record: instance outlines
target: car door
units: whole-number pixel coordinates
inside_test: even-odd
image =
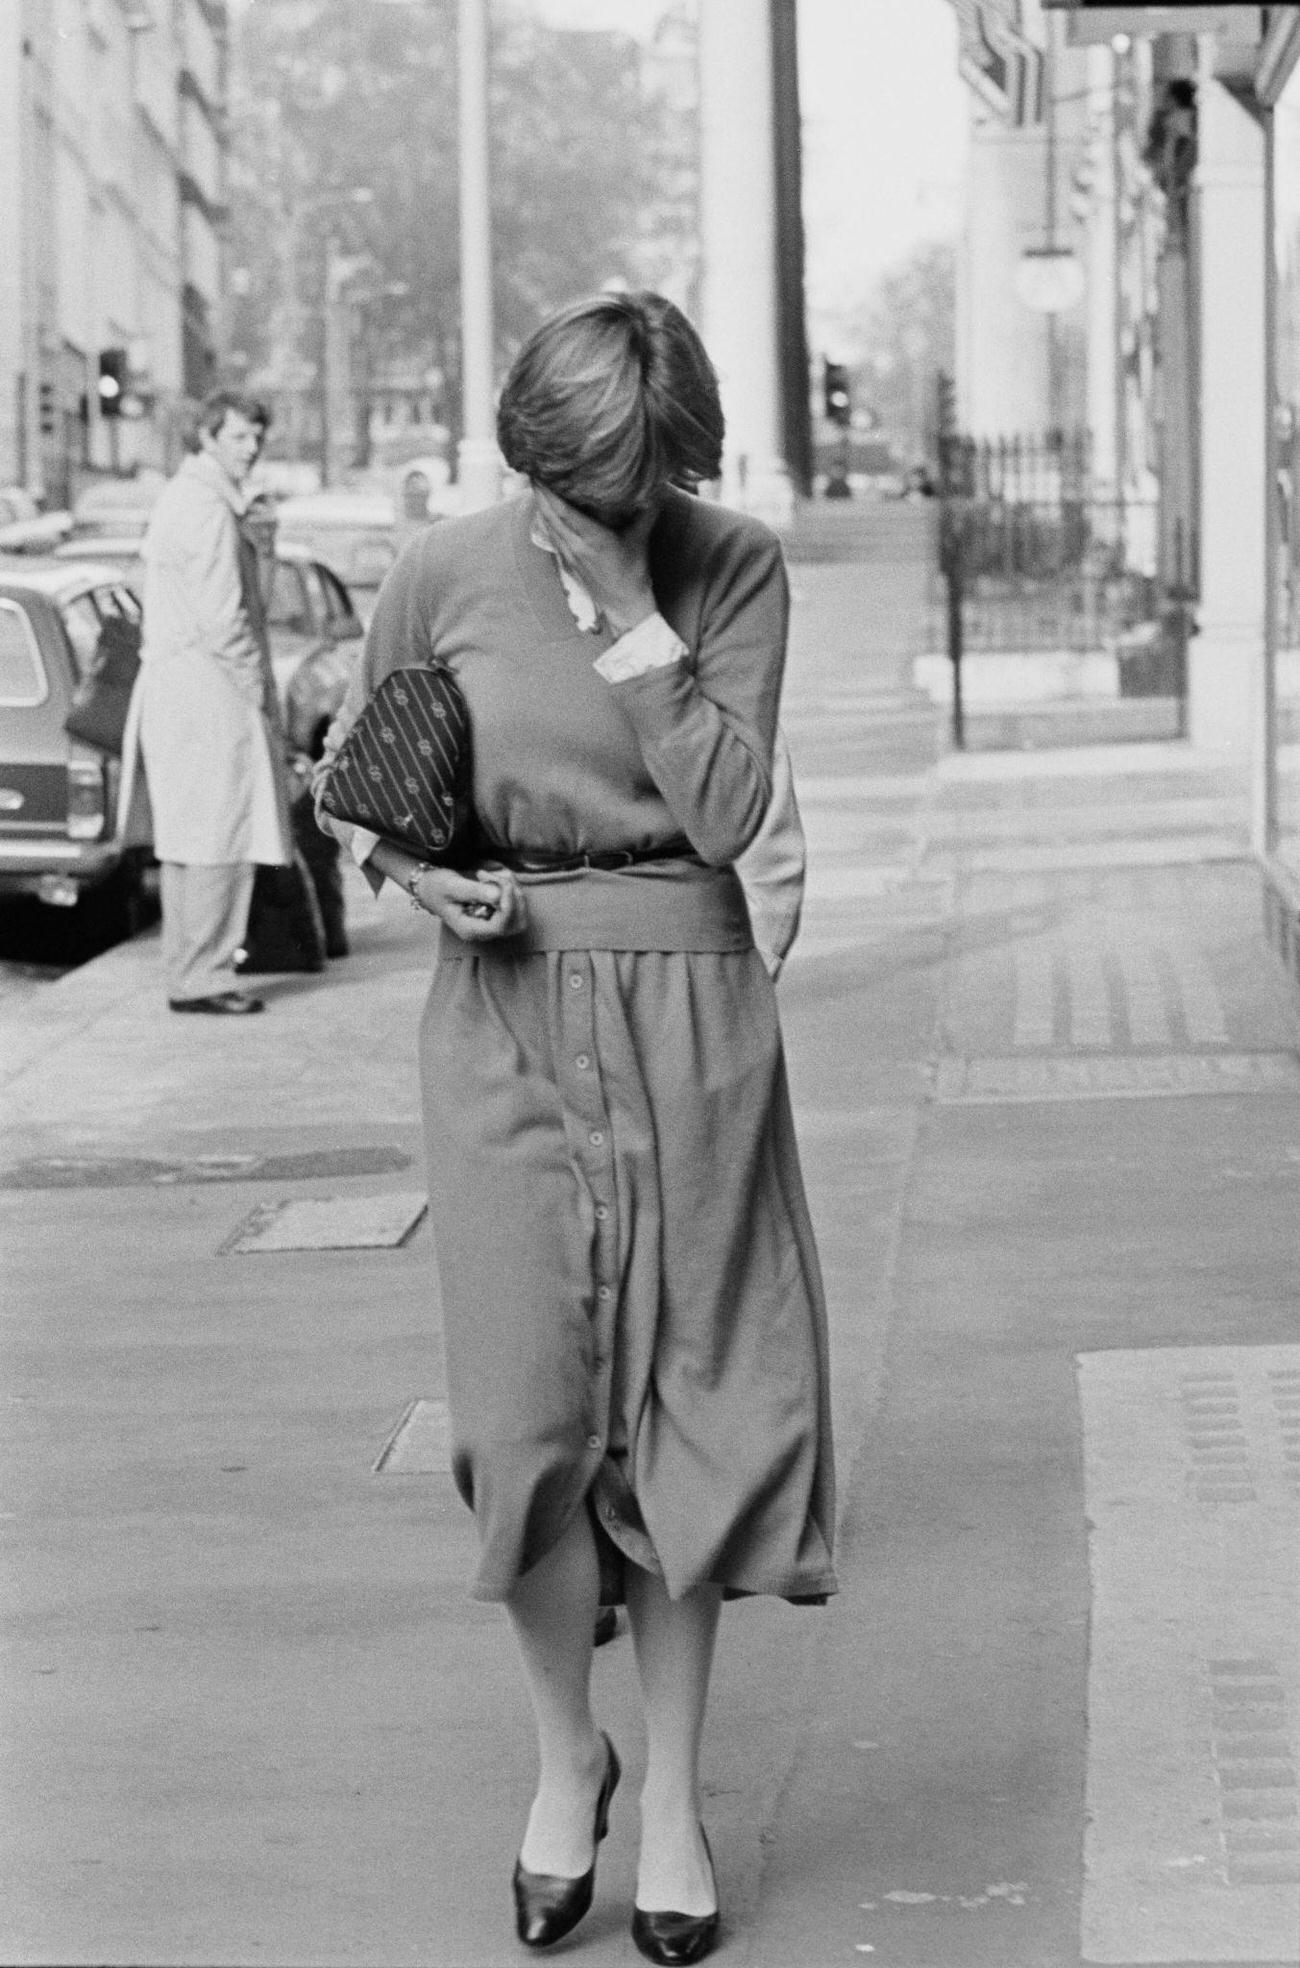
[[[73,685],[72,659],[56,608],[43,596],[12,587],[0,591],[0,832],[11,838],[34,839],[44,835],[64,835],[68,812],[68,742],[62,727]]]
[[[321,645],[322,631],[300,563],[278,557],[274,564],[267,606],[267,622],[273,672],[282,705],[287,705],[294,675],[305,658]]]
[[[364,626],[354,607],[348,590],[342,581],[331,569],[316,561],[312,565],[324,596],[330,633],[333,640],[346,643],[364,636]]]
[[[287,704],[287,719],[292,745],[314,757],[321,755],[324,733],[342,702],[361,648],[362,626],[353,609],[346,589],[332,572],[317,561],[298,563],[322,625],[322,641],[309,657],[301,663],[291,683]]]

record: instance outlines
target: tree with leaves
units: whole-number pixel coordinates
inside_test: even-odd
[[[367,262],[363,286],[385,297],[369,314],[376,357],[407,360],[445,377],[444,419],[459,429],[460,387],[455,0],[247,0],[236,16],[231,254],[244,270],[231,310],[231,340],[249,374],[275,389],[319,367],[326,242]],[[638,284],[644,213],[653,196],[649,159],[663,156],[665,107],[642,83],[642,49],[629,35],[550,30],[516,0],[494,0],[491,57],[491,125],[496,357],[501,369],[542,317],[565,301],[614,280]],[[674,129],[672,140],[689,147],[690,130]]]
[[[949,240],[926,240],[876,279],[856,307],[846,308],[835,322],[839,343],[852,372],[855,406],[873,413],[879,430],[902,456],[920,460],[931,451],[935,379],[940,370],[952,373],[955,357],[955,252]]]

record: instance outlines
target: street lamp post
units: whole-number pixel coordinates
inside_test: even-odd
[[[489,0],[458,0],[458,106],[463,436],[458,448],[458,476],[464,510],[493,504],[500,495],[500,461],[495,439],[494,347],[489,152]],[[418,0],[385,0],[388,5],[418,4]],[[373,199],[374,193],[365,187],[363,197]]]
[[[325,270],[321,464],[323,485],[328,486],[336,482],[348,465],[353,431],[351,361],[352,321],[347,286],[354,276],[370,263],[367,255],[343,255],[336,236],[327,240]]]
[[[462,509],[467,511],[495,503],[500,491],[499,459],[494,430],[493,346],[494,342],[491,243],[488,105],[488,0],[458,0],[458,74],[459,88],[461,313],[463,433],[457,454]]]
[[[323,484],[329,484],[332,476],[331,435],[346,425],[348,342],[343,290],[347,282],[365,261],[357,257],[343,257],[335,231],[331,228],[325,242],[322,361],[319,382],[321,413],[320,458]],[[286,264],[290,290],[288,334],[294,381],[292,428],[297,426],[296,380],[301,373],[310,388],[311,372],[299,370],[302,315],[299,276],[299,248],[305,222],[312,215],[346,203],[358,208],[373,204],[376,194],[371,186],[330,188],[303,199],[291,199],[286,216]]]

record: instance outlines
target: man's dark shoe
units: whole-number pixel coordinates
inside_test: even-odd
[[[262,1012],[265,1007],[264,999],[234,990],[203,997],[179,999],[169,999],[169,1008],[175,1012],[214,1015],[249,1015]]]

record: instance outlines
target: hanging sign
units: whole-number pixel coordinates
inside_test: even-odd
[[[1020,31],[1017,0],[954,0],[960,28],[959,68],[964,80],[1002,121],[1023,127],[1042,121],[1044,105],[1044,52]]]

